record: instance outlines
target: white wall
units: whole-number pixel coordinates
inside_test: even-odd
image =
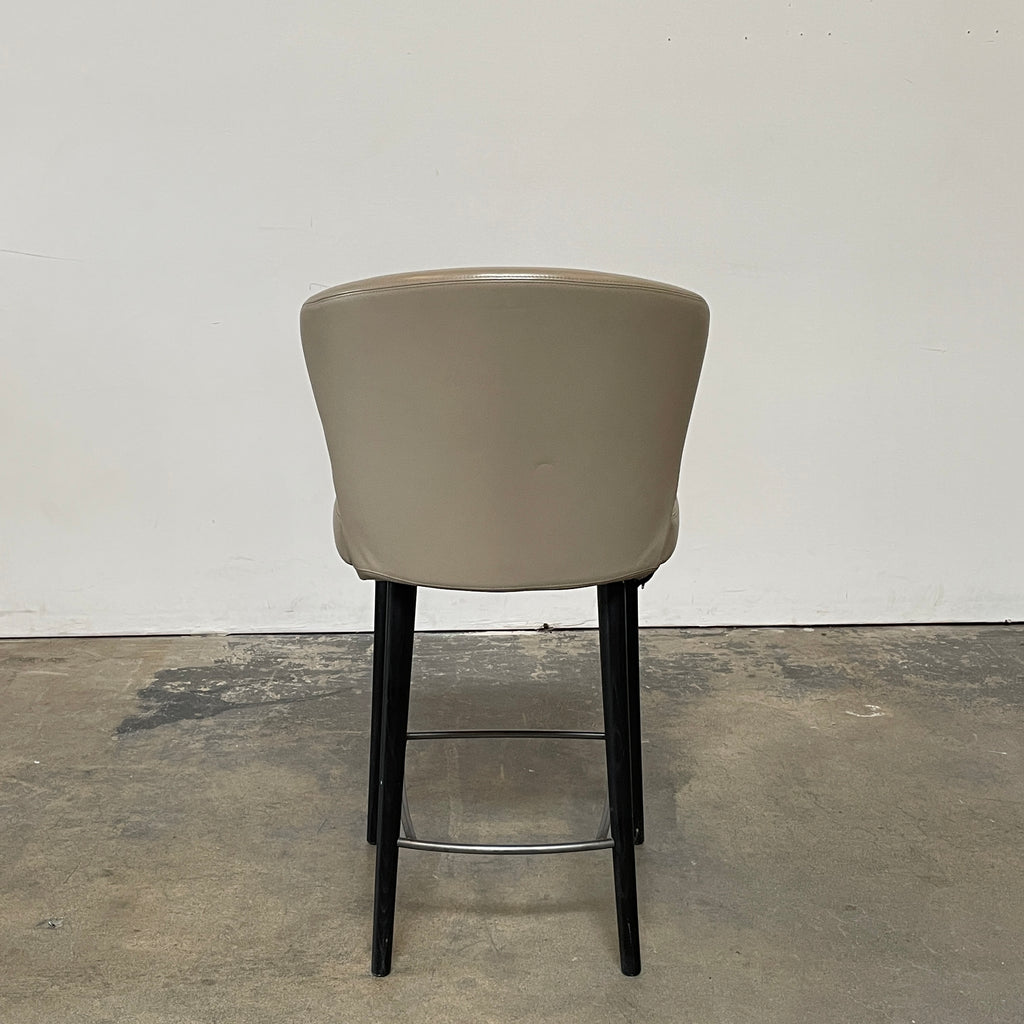
[[[1024,232],[1020,181],[1024,155],[1024,18],[1013,0],[781,2],[542,0],[520,3],[209,0],[199,3],[38,0],[5,10],[0,59],[0,635],[368,628],[373,593],[332,552],[328,467],[301,361],[297,307],[312,290],[357,276],[434,266],[502,263],[582,266],[650,276],[701,290],[714,311],[709,354],[684,466],[684,533],[676,555],[644,593],[643,618],[653,624],[1024,619],[1024,486],[1020,474]],[[423,627],[592,622],[591,594],[506,597],[422,595]]]

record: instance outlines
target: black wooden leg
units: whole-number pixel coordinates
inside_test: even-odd
[[[630,763],[630,729],[626,583],[601,584],[598,588],[598,603],[606,751],[610,813],[610,826],[613,843],[613,868],[621,968],[624,975],[634,976],[640,973],[640,959]]]
[[[641,729],[638,614],[638,600],[639,580],[629,580],[624,585],[625,592],[627,671],[629,702],[629,736],[633,840],[636,845],[644,843],[644,814]]]
[[[387,583],[377,580],[375,587],[373,649],[372,658],[372,694],[369,751],[369,770],[366,837],[368,843],[375,844],[377,839],[378,821],[377,815],[380,774],[381,723],[382,717],[386,613],[387,603]]]
[[[374,976],[385,976],[390,972],[392,949],[402,801],[415,619],[416,587],[388,581],[386,599],[382,716],[377,845],[371,970]]]

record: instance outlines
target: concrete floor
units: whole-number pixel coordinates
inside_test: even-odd
[[[609,853],[496,859],[406,852],[401,856],[394,972],[387,980],[368,976],[373,853],[363,840],[369,639],[361,635],[7,641],[0,646],[0,1022],[574,1022],[581,1021],[968,1024],[1024,1021],[1024,627],[646,631],[642,636],[648,841],[638,852],[644,974],[627,980],[618,971]],[[514,840],[589,834],[601,812],[603,763],[599,743],[518,741],[418,744],[410,751],[410,798],[420,834]],[[412,727],[530,725],[599,728],[596,637],[590,632],[418,636]]]

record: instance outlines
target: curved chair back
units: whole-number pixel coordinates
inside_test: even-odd
[[[577,270],[471,269],[394,275],[342,285],[310,297],[300,311],[304,354],[328,445],[336,491],[335,532],[340,554],[364,577],[440,588],[501,591],[579,587],[647,576],[670,555],[677,532],[675,500],[681,456],[706,344],[709,316],[705,300],[689,291],[641,279]]]

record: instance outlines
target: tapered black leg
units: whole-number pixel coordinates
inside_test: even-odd
[[[629,688],[626,597],[626,585],[620,582],[598,586],[598,601],[605,736],[614,878],[621,969],[624,975],[634,976],[640,973],[640,959],[630,760]]]
[[[629,735],[633,840],[636,845],[644,843],[644,812],[641,734],[638,611],[638,599],[639,581],[631,580],[624,583],[626,624],[627,673],[629,702]]]
[[[372,662],[371,718],[369,748],[369,766],[366,839],[368,843],[375,844],[377,839],[378,821],[377,815],[380,774],[380,759],[385,639],[387,596],[386,583],[378,580],[375,585],[374,624]]]
[[[382,716],[378,808],[378,820],[371,971],[374,976],[385,976],[390,972],[391,963],[401,816],[415,617],[416,587],[389,581],[386,585]]]

